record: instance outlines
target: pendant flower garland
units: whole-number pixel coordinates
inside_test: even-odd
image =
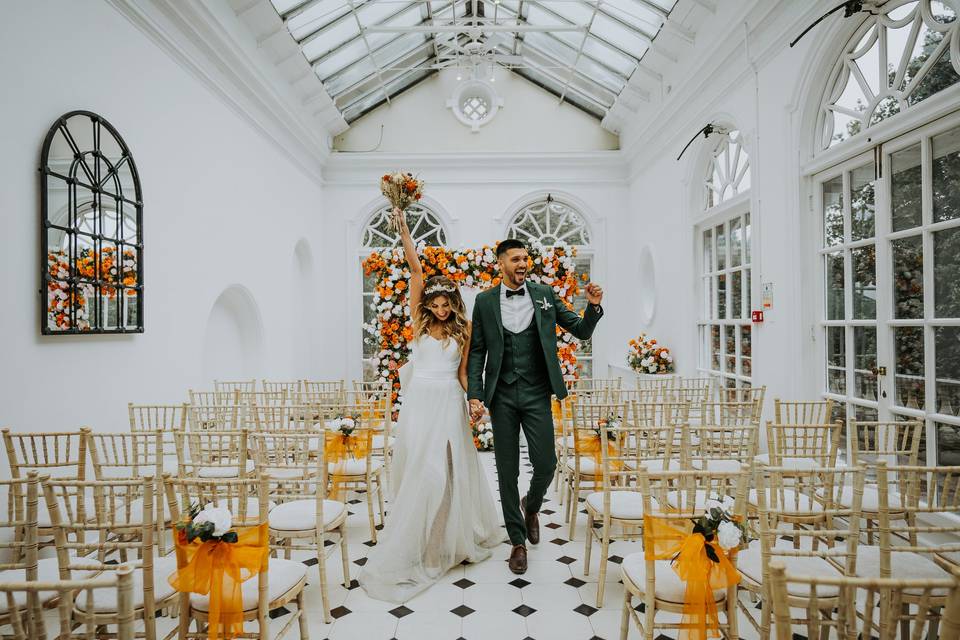
[[[401,401],[398,369],[406,362],[409,351],[408,343],[413,339],[413,328],[407,297],[410,273],[400,248],[372,252],[362,263],[365,277],[376,277],[379,282],[374,292],[371,308],[377,313],[374,321],[364,326],[367,340],[374,341],[379,347],[374,363],[378,379],[390,383],[395,408]],[[486,245],[479,249],[452,249],[426,246],[418,247],[425,276],[445,275],[463,287],[486,289],[500,283],[494,248]],[[530,247],[530,267],[528,276],[532,281],[551,286],[566,305],[571,308],[573,299],[580,289],[574,259],[576,252],[572,246],[561,243],[549,249],[538,245]],[[558,352],[562,374],[570,379],[578,374],[576,352],[580,342],[567,332],[558,328]]]
[[[71,308],[76,310],[76,329],[89,330],[90,324],[88,299],[96,294],[95,286],[89,282],[70,283],[70,267],[68,254],[63,251],[50,251],[47,259],[48,269],[51,279],[47,284],[48,306],[48,326],[58,329],[71,329]],[[133,250],[125,250],[122,254],[122,259],[118,259],[115,247],[105,247],[98,253],[90,248],[81,249],[75,261],[75,278],[92,281],[101,279],[100,294],[113,301],[117,295],[117,288],[104,282],[112,282],[129,287],[137,286],[137,257]],[[127,296],[136,296],[136,289],[126,289]]]

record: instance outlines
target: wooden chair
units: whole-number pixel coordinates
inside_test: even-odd
[[[294,400],[285,389],[277,391],[262,391],[238,392],[237,397],[238,404],[247,407],[249,413],[249,408],[256,406],[263,406],[281,407],[293,402]],[[249,415],[247,417],[249,422]]]
[[[676,426],[671,424],[657,426],[623,426],[611,431],[601,429],[602,481],[601,490],[587,495],[585,502],[587,517],[584,562],[584,575],[589,575],[593,539],[597,539],[601,546],[597,600],[597,607],[602,608],[609,550],[614,524],[621,526],[620,540],[639,539],[642,534],[643,512],[643,500],[638,488],[640,468],[662,470],[669,467],[669,463],[678,453],[674,451]],[[599,521],[601,527],[594,525]]]
[[[236,390],[225,391],[199,391],[188,389],[189,406],[216,406],[238,404],[238,394]]]
[[[741,424],[717,425],[691,425],[680,432],[687,437],[681,448],[690,467],[716,471],[736,471],[744,464],[750,464],[757,454],[759,428],[754,424],[747,422]]]
[[[242,429],[247,421],[247,406],[234,402],[227,404],[191,404],[189,410],[189,417],[188,426],[190,431],[229,431]]]
[[[718,387],[718,399],[723,402],[756,402],[762,411],[765,395],[766,385],[759,387],[741,387],[737,388],[729,387]]]
[[[573,447],[564,453],[566,460],[564,474],[566,478],[567,508],[566,516],[570,524],[568,539],[573,540],[575,536],[577,515],[581,493],[588,490],[593,492],[602,490],[602,472],[600,468],[601,460],[600,455],[586,451],[594,445],[598,421],[613,417],[623,421],[626,412],[623,405],[616,403],[604,403],[594,402],[595,397],[578,395],[571,408],[573,421],[572,430]]]
[[[117,564],[137,560],[132,576],[134,619],[143,621],[145,639],[156,639],[156,612],[176,603],[176,593],[166,578],[177,569],[173,557],[156,557],[154,547],[154,512],[155,483],[152,475],[137,479],[76,481],[68,480],[44,480],[43,487],[54,531],[60,577],[64,580],[86,579],[99,573],[116,571]],[[115,593],[107,592],[75,600],[72,612],[73,625],[96,627],[119,624],[121,606]],[[93,512],[88,519],[78,519],[62,508],[65,498],[78,492],[92,494]]]
[[[870,579],[837,575],[793,575],[781,561],[771,563],[770,571],[774,625],[777,640],[792,640],[798,637],[794,632],[793,625],[801,625],[808,638],[875,638],[879,640],[918,639],[924,637],[946,640],[956,640],[960,635],[960,582],[955,575],[937,579],[894,578]],[[902,607],[908,593],[924,602],[939,598],[947,602],[941,619],[924,607],[917,611]],[[791,602],[798,597],[807,602],[807,618],[792,620]],[[836,604],[836,613],[830,608]]]
[[[774,424],[823,424],[831,422],[833,406],[833,400],[829,399],[821,401],[784,401],[775,397],[774,402]]]
[[[763,640],[769,639],[772,620],[770,566],[773,561],[783,562],[791,573],[829,576],[842,574],[855,575],[860,531],[860,507],[864,478],[863,470],[855,467],[798,469],[790,468],[762,467],[755,470],[749,501],[758,507],[758,539],[738,554],[738,567],[742,577],[740,587],[762,603],[759,621],[753,607],[740,602],[741,611]],[[825,616],[840,605],[839,593],[834,589],[832,599],[825,598],[819,602]],[[839,495],[847,482],[853,487],[853,504],[847,508],[839,503]],[[802,592],[790,592],[790,605],[808,611],[809,603]],[[813,529],[811,524],[824,525]],[[847,524],[841,529],[841,520]],[[787,535],[793,540],[783,540]]]
[[[222,381],[214,380],[214,388],[216,392],[225,393],[232,393],[236,392],[243,393],[247,393],[256,391],[256,382],[255,378],[250,380],[234,381]]]
[[[178,476],[185,478],[235,478],[244,477],[253,471],[254,463],[248,453],[248,431],[244,429],[231,431],[188,431],[175,434],[179,466]]]
[[[326,540],[328,533],[337,532],[339,539],[345,588],[350,586],[350,574],[347,535],[348,509],[346,503],[327,499],[328,474],[323,445],[324,434],[292,433],[257,433],[250,438],[256,455],[258,473],[270,477],[270,500],[276,505],[269,512],[270,535],[289,560],[292,549],[312,551],[317,557],[324,622],[331,623],[326,565],[327,561]]]
[[[85,480],[87,475],[87,434],[90,430],[84,427],[76,431],[36,433],[13,433],[5,427],[2,431],[12,479],[22,479],[31,471],[36,471],[41,476],[48,476],[58,479]],[[53,535],[53,530],[44,496],[41,496],[38,511],[38,535],[42,538],[48,538]],[[81,492],[65,497],[69,501],[64,506],[77,518],[85,517],[84,496]]]
[[[46,640],[47,634],[43,608],[38,601],[44,599],[57,602],[59,631],[55,636],[58,640],[86,639],[93,640],[104,637],[107,629],[88,627],[82,632],[74,632],[71,613],[76,600],[91,601],[115,601],[117,605],[116,626],[110,636],[119,640],[133,640],[136,636],[134,625],[134,569],[128,565],[120,565],[115,571],[95,578],[80,580],[64,580],[50,579],[19,581],[0,580],[0,607],[6,606],[3,624],[11,627],[12,633],[4,636],[13,640]]]
[[[176,473],[178,464],[174,439],[174,432],[185,431],[188,427],[189,410],[190,405],[186,403],[175,405],[138,405],[128,402],[128,412],[131,433],[163,431],[164,436],[163,445],[164,469],[166,473]]]
[[[699,414],[699,420],[701,424],[722,426],[739,426],[751,424],[760,427],[762,405],[755,401],[725,401],[721,402],[709,402],[701,403]]]
[[[291,402],[298,402],[298,395],[301,390],[301,383],[299,380],[289,381],[271,381],[264,378],[261,382],[261,387],[264,392],[273,392],[286,391],[287,397]]]
[[[744,518],[746,513],[746,497],[750,476],[749,466],[745,466],[737,472],[714,472],[703,470],[670,470],[649,473],[641,467],[639,475],[639,489],[642,499],[644,518],[654,517],[666,520],[678,527],[689,527],[690,519],[703,516],[707,497],[730,496],[734,498],[733,516]],[[621,638],[627,637],[631,618],[647,639],[657,636],[657,630],[680,629],[681,623],[657,620],[657,612],[683,613],[685,584],[677,575],[669,560],[646,559],[644,552],[629,554],[621,563],[621,576],[625,589],[621,627]],[[717,606],[721,633],[728,638],[739,638],[738,632],[736,584],[725,589],[714,591],[713,596]],[[644,533],[643,545],[656,545],[655,530],[647,529]],[[633,604],[633,598],[639,598],[644,605],[642,621]],[[735,567],[738,561],[737,555],[731,555],[731,562]]]
[[[641,436],[641,446],[651,447],[642,454],[643,462],[649,472],[671,468],[689,468],[688,452],[683,445],[682,430],[689,422],[690,404],[685,402],[638,402],[626,404],[626,426],[637,427],[637,431],[627,434],[628,439],[646,433],[645,437]],[[656,438],[672,434],[673,441],[667,458],[666,444]],[[626,465],[632,464],[627,460]]]
[[[383,526],[385,518],[384,493],[384,462],[373,455],[373,440],[376,430],[362,425],[353,431],[352,437],[357,439],[359,449],[367,452],[359,459],[352,457],[338,462],[328,459],[327,462],[334,500],[345,499],[350,491],[363,493],[367,506],[369,527],[372,544],[377,542],[377,530]],[[377,525],[375,515],[374,494],[379,507],[380,525]],[[336,433],[326,432],[326,438],[339,437]]]
[[[767,464],[771,466],[802,469],[820,467],[831,467],[836,464],[843,427],[841,422],[810,424],[777,424],[767,421],[766,428],[768,453],[758,455],[756,459],[759,464]]]
[[[622,382],[620,378],[611,379],[591,378],[580,378],[569,383],[568,386],[571,394],[577,397],[580,402],[590,401],[600,403],[616,403],[620,401],[619,394],[621,390]]]
[[[346,390],[344,380],[330,381],[313,381],[304,379],[300,381],[301,403],[323,402],[323,398],[327,398],[333,401],[341,400]]]
[[[180,521],[192,504],[223,506],[230,509],[235,527],[258,526],[269,522],[269,478],[264,476],[253,478],[207,479],[165,478],[165,484],[168,504],[175,521]],[[297,608],[274,637],[283,637],[295,623],[299,625],[300,639],[307,640],[308,634],[304,593],[307,577],[307,566],[298,561],[266,557],[263,561],[256,577],[244,581],[241,586],[245,621],[257,621],[257,631],[244,637],[270,638],[269,612],[295,601]],[[179,593],[178,631],[180,640],[207,638],[206,627],[210,605],[208,597],[198,594]],[[178,549],[176,555],[176,567],[183,568],[188,560],[182,550]],[[264,526],[259,545],[269,545],[268,528]],[[196,623],[196,631],[190,632],[190,623]]]
[[[352,394],[348,394],[347,403],[356,406],[364,424],[374,430],[372,445],[374,456],[378,457],[384,462],[384,470],[388,478],[391,478],[391,465],[396,438],[393,434],[393,415],[392,394],[388,383],[354,381],[354,390]]]
[[[0,526],[0,549],[3,553],[3,561],[0,565],[0,582],[4,583],[43,580],[55,580],[59,575],[56,559],[38,560],[38,505],[40,492],[38,473],[30,470],[25,478],[0,480],[0,492],[6,493],[7,508]],[[20,614],[29,616],[34,608],[39,609],[49,594],[44,594],[43,598],[36,592],[29,592],[6,602],[0,601],[0,625],[13,625]]]

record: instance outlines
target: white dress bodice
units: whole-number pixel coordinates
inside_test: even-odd
[[[461,358],[461,354],[457,341],[450,339],[441,341],[428,335],[417,338],[412,344],[411,359],[413,363],[413,379],[457,379]]]

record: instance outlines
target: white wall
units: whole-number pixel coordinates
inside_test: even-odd
[[[303,296],[323,297],[322,292],[298,290],[309,277],[295,274],[295,248],[301,239],[315,256],[321,249],[320,221],[322,193],[316,176],[308,176],[274,145],[105,2],[37,2],[5,3],[0,28],[0,86],[5,87],[0,109],[0,135],[4,149],[0,167],[5,183],[0,195],[5,227],[0,237],[0,297],[6,306],[0,322],[0,423],[16,430],[69,429],[82,425],[111,430],[126,429],[126,402],[157,403],[184,401],[188,387],[208,388],[204,358],[226,376],[232,364],[251,373],[279,378],[317,371],[319,358],[296,347],[305,323],[322,332],[324,302],[305,308],[297,301]],[[90,109],[109,120],[126,140],[140,171],[144,202],[145,334],[128,336],[39,336],[37,252],[39,219],[37,168],[42,140],[54,119],[73,109]],[[244,322],[229,314],[244,305],[226,305],[215,313],[210,328],[217,338],[207,341],[208,323],[217,296],[234,284],[247,290],[262,322],[262,357],[247,363],[230,350],[245,339]]]
[[[546,92],[518,75],[501,68],[495,72],[494,90],[504,99],[504,104],[490,122],[475,132],[461,123],[445,105],[458,84],[456,70],[445,70],[429,78],[353,123],[347,131],[334,139],[335,149],[352,151],[407,152],[452,152],[503,151],[568,152],[618,149],[619,143],[617,136],[601,128],[596,118]]]

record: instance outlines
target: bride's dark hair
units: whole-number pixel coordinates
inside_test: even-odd
[[[465,306],[458,287],[454,281],[444,276],[433,276],[426,280],[418,308],[414,310],[414,332],[416,337],[429,335],[431,328],[435,326],[439,327],[443,339],[453,338],[461,349],[465,346],[467,335],[467,322]],[[441,322],[428,307],[433,300],[440,297],[445,297],[449,301],[451,312],[447,319]]]

